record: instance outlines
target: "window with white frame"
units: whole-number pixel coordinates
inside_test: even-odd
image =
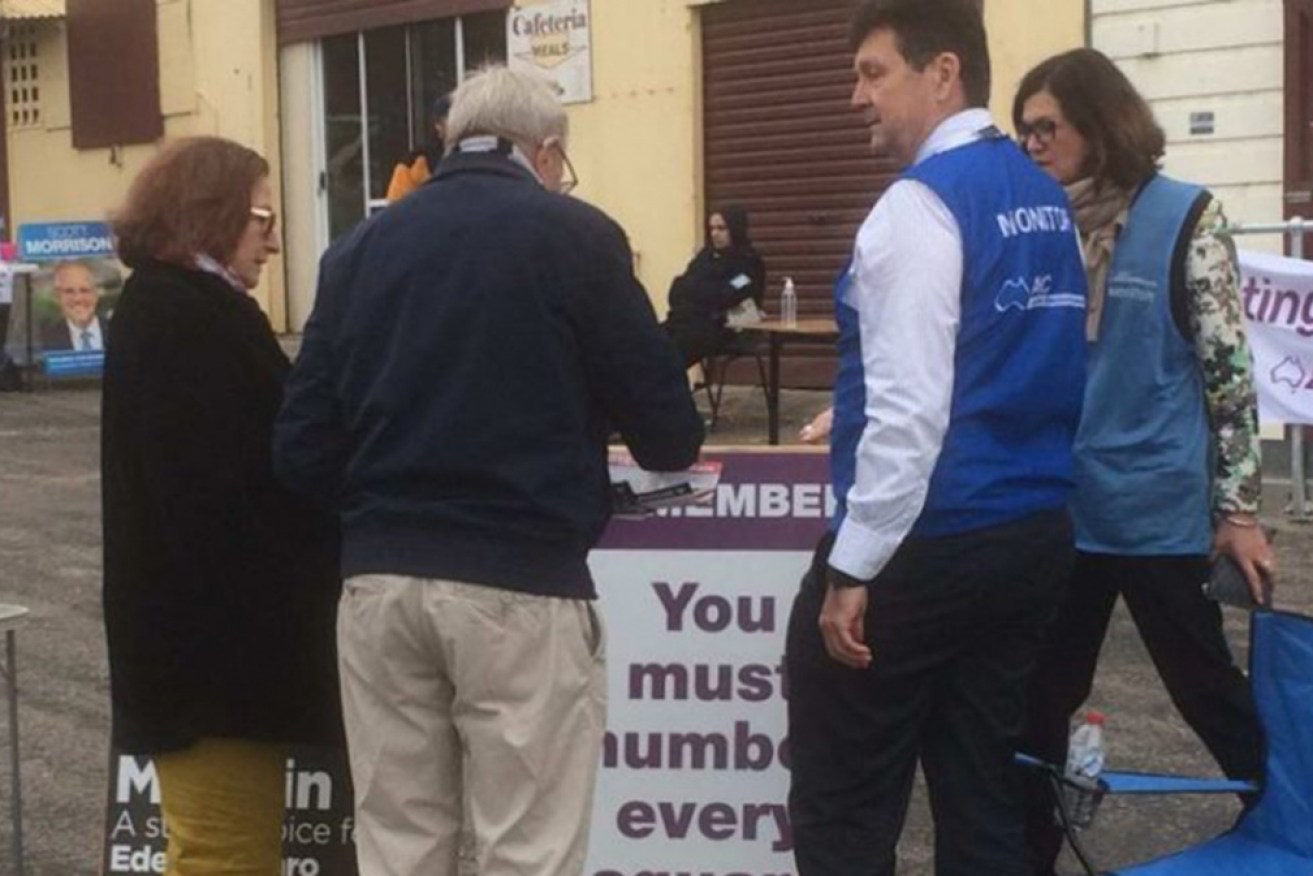
[[[471,71],[486,63],[505,61],[505,11],[496,11],[327,37],[321,43],[325,164],[324,188],[327,194],[329,239],[335,239],[383,204],[393,168],[427,145],[432,137],[429,110],[436,98],[451,91]]]

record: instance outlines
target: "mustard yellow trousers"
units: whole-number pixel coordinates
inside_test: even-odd
[[[185,750],[154,756],[161,795],[161,807],[168,834],[165,876],[279,876],[282,862],[281,840],[285,800],[286,745],[240,739],[204,738]]]

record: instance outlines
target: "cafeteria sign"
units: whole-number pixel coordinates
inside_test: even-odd
[[[563,104],[588,103],[593,99],[591,60],[591,18],[589,0],[544,0],[544,2],[528,3],[512,8],[507,15],[507,46],[508,64],[512,69],[538,73],[556,84]]]

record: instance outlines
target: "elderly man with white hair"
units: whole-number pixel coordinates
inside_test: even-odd
[[[473,825],[478,873],[548,876],[581,872],[605,716],[604,639],[586,559],[609,517],[606,440],[618,431],[641,466],[662,471],[688,467],[698,454],[704,432],[676,357],[634,272],[624,231],[602,212],[568,196],[567,117],[549,85],[497,66],[480,72],[456,90],[448,122],[449,152],[428,182],[336,243],[322,259],[317,300],[278,422],[275,451],[278,473],[291,487],[333,503],[343,520],[343,587],[338,624],[342,693],[356,801],[359,870],[367,876],[455,875],[461,822]]]

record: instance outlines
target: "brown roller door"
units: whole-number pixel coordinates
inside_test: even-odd
[[[513,0],[276,0],[278,40],[284,44],[317,39],[333,35],[508,8]]]
[[[847,36],[853,3],[847,0],[732,0],[704,8],[702,21],[705,197],[707,207],[740,202],[750,213],[753,240],[767,264],[770,286],[766,300],[767,309],[776,312],[783,278],[792,275],[799,290],[799,316],[832,316],[832,282],[849,257],[855,233],[880,192],[892,181],[893,166],[870,155],[868,130],[850,103],[854,82]],[[783,368],[783,385],[793,387],[830,387],[834,372],[833,345],[789,345]]]

